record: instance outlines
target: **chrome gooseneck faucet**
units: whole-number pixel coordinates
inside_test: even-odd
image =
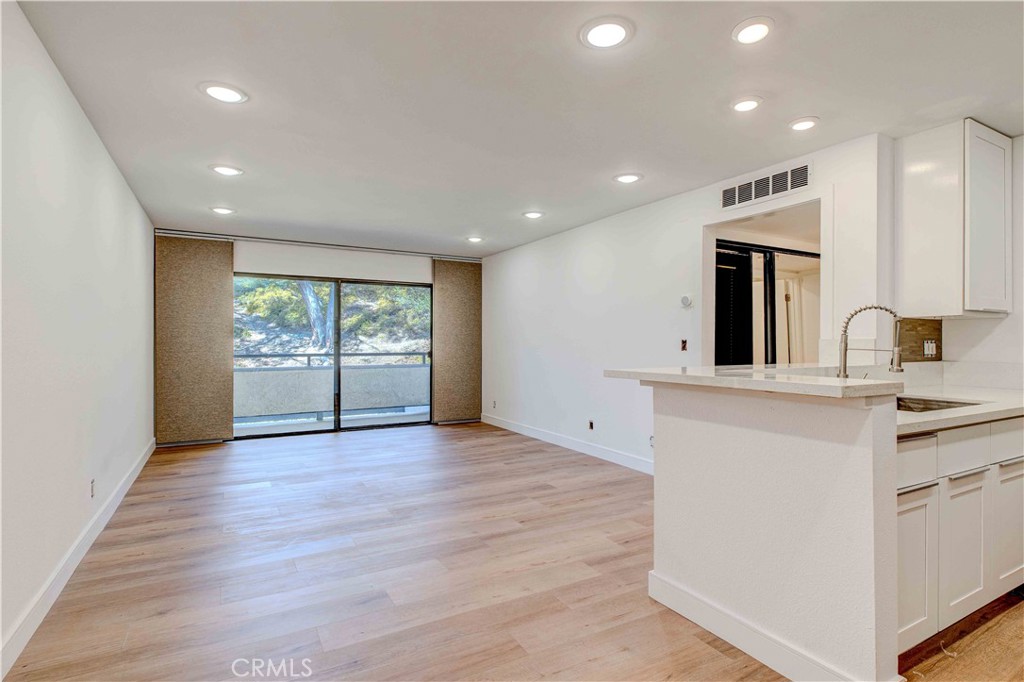
[[[848,344],[848,327],[853,318],[859,313],[870,310],[878,310],[886,312],[893,316],[894,320],[893,327],[893,340],[892,359],[889,370],[891,372],[903,372],[901,361],[900,336],[900,328],[902,319],[896,311],[888,307],[879,305],[866,305],[853,310],[845,319],[842,327],[840,339],[840,360],[838,378],[848,378],[847,368]],[[852,349],[856,350],[866,350],[884,352],[877,349]]]

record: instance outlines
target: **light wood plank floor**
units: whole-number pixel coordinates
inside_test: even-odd
[[[646,596],[647,572],[651,566],[652,480],[646,475],[499,429],[480,425],[421,427],[269,439],[157,451],[11,671],[6,680],[235,680],[234,672],[252,672],[245,659],[293,660],[294,680],[779,680],[776,673]]]
[[[531,680],[780,679],[773,671],[646,597],[646,580],[651,564],[652,484],[649,476],[493,427],[479,425],[419,427],[244,441],[221,445],[159,450],[150,460],[6,680],[230,680],[235,659],[295,659],[295,673],[306,672],[300,661],[306,658],[314,680]]]

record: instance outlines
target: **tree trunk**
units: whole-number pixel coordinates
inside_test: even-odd
[[[323,308],[316,294],[313,284],[308,281],[299,281],[298,286],[306,307],[312,334],[312,339],[311,346],[321,348],[326,345],[326,335]]]
[[[327,348],[331,347],[334,336],[335,314],[336,301],[340,294],[340,285],[333,286],[333,295],[329,296],[328,303],[325,315],[325,335],[323,347]]]

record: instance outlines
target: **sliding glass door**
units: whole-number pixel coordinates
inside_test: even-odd
[[[234,326],[234,436],[242,437],[426,422],[430,421],[431,286],[251,275],[235,275]]]
[[[234,437],[336,429],[335,416],[336,372],[334,324],[337,286],[333,281],[287,278],[236,276],[234,282]]]
[[[431,288],[423,286],[354,282],[341,282],[340,287],[341,313],[339,317],[340,331],[340,387],[341,427],[349,427],[428,422],[430,415]]]

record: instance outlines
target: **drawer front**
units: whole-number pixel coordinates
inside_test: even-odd
[[[991,423],[991,463],[1001,462],[1024,456],[1024,418],[1017,418]]]
[[[897,488],[903,488],[937,479],[937,445],[938,441],[936,433],[923,436],[897,441]]]
[[[937,475],[940,477],[982,467],[991,463],[991,425],[987,423],[978,425],[942,431],[937,434],[938,468]]]

